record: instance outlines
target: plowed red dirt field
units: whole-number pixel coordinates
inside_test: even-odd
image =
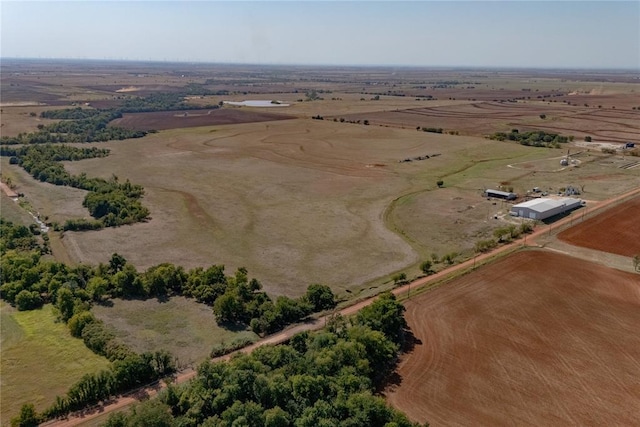
[[[239,109],[224,109],[177,111],[171,111],[140,113],[130,113],[124,114],[122,118],[112,121],[109,125],[122,127],[135,130],[162,130],[193,127],[232,124],[260,122],[291,119],[295,117],[289,115],[252,111],[243,111]]]
[[[430,422],[432,426],[453,425],[635,425],[640,410],[640,276],[612,269],[563,255],[536,250],[529,250],[517,253],[436,289],[413,298],[405,304],[407,321],[418,341],[413,350],[401,358],[398,370],[399,384],[390,386],[386,393],[389,402],[416,421]]]
[[[558,235],[559,239],[574,245],[630,257],[640,254],[640,218],[640,196],[625,203],[596,216],[562,232]]]

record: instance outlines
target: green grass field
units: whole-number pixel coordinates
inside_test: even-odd
[[[214,345],[222,343],[229,343],[238,338],[258,338],[255,334],[247,330],[232,330],[220,328],[216,323],[215,318],[210,307],[182,297],[175,297],[162,302],[154,299],[144,300],[113,300],[113,307],[95,306],[92,310],[96,316],[115,329],[118,336],[133,349],[139,352],[161,350],[167,350],[177,357],[180,365],[192,364],[206,359]]]
[[[48,305],[39,310],[19,312],[3,302],[0,306],[0,323],[1,339],[0,362],[1,375],[0,382],[1,391],[0,398],[1,416],[0,421],[2,425],[8,425],[10,418],[17,414],[23,403],[35,403],[37,410],[42,410],[52,403],[56,395],[63,395],[71,385],[86,373],[95,372],[108,367],[109,363],[105,358],[96,355],[86,348],[82,341],[71,336],[65,324],[56,322],[52,307]]]

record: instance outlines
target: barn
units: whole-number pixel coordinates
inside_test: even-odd
[[[500,190],[487,189],[486,191],[485,189],[485,196],[487,197],[491,197],[504,199],[509,200],[515,200],[517,197],[517,195],[511,192],[500,191]]]
[[[558,199],[542,198],[538,198],[514,205],[511,209],[511,215],[538,220],[542,220],[577,208],[582,206],[582,200],[574,198],[562,198]]]

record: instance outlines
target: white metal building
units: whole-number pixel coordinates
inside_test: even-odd
[[[538,220],[542,220],[574,209],[580,207],[582,204],[582,200],[574,198],[562,198],[558,199],[542,198],[538,198],[514,205],[511,209],[511,215]]]

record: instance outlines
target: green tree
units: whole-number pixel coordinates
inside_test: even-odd
[[[420,270],[425,274],[431,274],[432,272],[432,262],[429,260],[424,260],[420,265]]]
[[[107,293],[109,289],[109,282],[102,277],[96,276],[89,279],[86,289],[89,295],[94,301],[98,302],[102,301],[104,297]]]
[[[25,289],[21,291],[16,295],[15,300],[15,304],[18,310],[23,311],[27,310],[31,310],[42,306],[43,301],[38,292],[34,291],[29,291]]]
[[[395,285],[405,283],[407,278],[406,273],[398,273],[392,277],[392,281],[393,280]]]
[[[156,399],[151,399],[134,406],[131,414],[128,418],[127,423],[127,427],[171,427],[173,424],[173,418],[169,406]]]
[[[291,424],[287,412],[280,408],[279,406],[276,406],[270,409],[269,409],[264,412],[265,422],[265,427],[289,427]]]
[[[19,415],[11,420],[11,427],[35,427],[39,425],[39,418],[37,413],[33,404],[24,404],[21,408]]]
[[[75,298],[73,292],[67,287],[63,287],[58,290],[55,305],[59,313],[62,320],[66,322],[73,316],[74,312],[75,302]]]
[[[385,292],[380,295],[372,304],[362,309],[356,316],[356,323],[384,333],[388,338],[397,343],[402,341],[403,335],[407,325],[403,315],[405,309],[403,305],[398,302],[395,296],[390,292]]]
[[[316,312],[334,308],[336,305],[335,297],[330,287],[325,285],[315,284],[311,284],[307,289],[306,296],[305,294],[306,299],[312,306],[313,311]]]

